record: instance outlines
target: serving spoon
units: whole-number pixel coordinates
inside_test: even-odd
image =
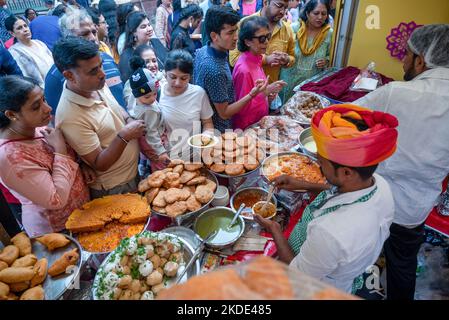
[[[234,216],[230,224],[228,225],[226,229],[227,231],[230,230],[230,229],[235,223],[237,219],[240,215],[243,210],[246,206],[245,203],[242,203]]]
[[[275,185],[273,182],[270,186],[267,197],[266,201],[263,205],[261,209],[261,211],[265,211],[266,209],[266,208],[271,201],[273,194],[275,190]]]

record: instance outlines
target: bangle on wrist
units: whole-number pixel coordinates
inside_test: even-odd
[[[125,139],[118,133],[117,136],[118,137],[126,144],[127,144],[130,142]]]

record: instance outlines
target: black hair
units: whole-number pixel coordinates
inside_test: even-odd
[[[126,20],[126,24],[125,43],[124,49],[131,48],[135,45],[135,40],[134,33],[142,22],[143,20],[148,19],[147,15],[145,13],[138,11],[129,14]]]
[[[203,17],[203,12],[201,8],[196,4],[189,4],[184,8],[182,9],[178,20],[176,24],[173,29],[175,29],[182,21],[187,19],[192,16],[195,20]]]
[[[79,60],[87,60],[93,58],[99,54],[99,50],[98,45],[91,41],[78,37],[71,36],[64,39],[60,40],[54,45],[53,50],[53,56],[54,62],[59,71],[62,73],[66,70],[76,67]]]
[[[211,39],[210,35],[213,31],[218,34],[223,30],[225,24],[232,26],[236,25],[240,21],[240,17],[238,13],[229,7],[213,6],[208,9],[206,14],[205,21],[205,27],[207,36]]]
[[[339,164],[335,162],[329,160],[332,165],[336,171],[339,168],[344,167],[348,168],[357,172],[362,179],[363,180],[367,180],[372,177],[378,166],[378,164],[372,166],[364,167],[353,167]]]
[[[21,17],[17,17],[14,15],[10,15],[10,16],[6,18],[4,23],[6,31],[14,32],[14,24],[19,20],[21,20],[28,24],[26,20],[25,19]]]
[[[269,25],[268,21],[265,17],[257,16],[252,16],[244,19],[240,27],[239,33],[238,46],[238,51],[243,52],[249,51],[249,47],[245,44],[245,40],[249,40],[253,39],[256,33],[260,28],[264,28],[269,29]]]
[[[66,12],[67,6],[63,4],[58,4],[60,5],[56,6],[52,13],[53,16],[57,16],[59,18],[63,16]]]
[[[117,7],[117,11],[116,16],[118,26],[117,35],[117,39],[124,31],[125,33],[126,29],[128,23],[127,19],[128,15],[134,11],[134,5],[131,1],[130,3],[121,4]]]
[[[108,25],[108,38],[111,44],[115,43],[116,37],[116,33],[118,29],[117,16],[117,6],[114,0],[100,0],[99,3],[98,8],[105,19]]]
[[[100,17],[101,13],[100,12],[97,8],[91,7],[89,7],[85,9],[89,15],[92,19],[93,23],[98,26],[99,25]]]
[[[140,68],[146,68],[146,65],[144,59],[139,56],[135,56],[135,55],[130,59],[129,63],[131,71],[132,74]]]
[[[181,72],[192,75],[193,73],[193,59],[191,54],[185,50],[177,49],[170,52],[169,53],[165,62],[165,66],[164,67],[165,71],[170,71],[178,68]]]
[[[1,129],[5,128],[10,125],[10,120],[6,117],[5,112],[9,110],[15,112],[19,112],[28,99],[28,94],[36,87],[40,87],[37,81],[33,79],[15,75],[9,75],[0,78],[0,92],[3,92],[0,96],[0,127]]]
[[[157,7],[158,7],[162,4],[162,0],[157,0],[156,8]]]
[[[150,45],[146,44],[142,44],[142,45],[137,46],[133,53],[133,57],[134,56],[142,57],[141,56],[144,51],[150,50],[154,52],[155,54],[155,50]]]
[[[326,26],[329,22],[329,14],[331,9],[330,6],[329,1],[323,0],[309,0],[304,6],[301,10],[300,17],[300,19],[307,23],[308,19],[307,15],[314,10],[319,5],[317,4],[321,4],[325,5],[328,13],[328,16],[324,23]]]
[[[29,19],[28,18],[28,15],[30,11],[34,11],[34,12],[37,18],[38,14],[37,11],[32,8],[27,8],[24,13],[25,18]]]

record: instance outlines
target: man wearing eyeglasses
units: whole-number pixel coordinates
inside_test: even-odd
[[[269,77],[270,83],[279,80],[280,71],[282,67],[291,67],[295,61],[294,47],[295,47],[293,31],[289,25],[282,20],[288,8],[289,2],[288,0],[264,0],[264,4],[263,9],[248,17],[255,16],[261,16],[266,18],[269,22],[269,30],[271,33],[271,39],[267,39],[268,45],[266,53],[263,57],[263,65],[265,73]],[[237,48],[230,52],[229,62],[233,68],[241,53]],[[239,25],[240,28],[241,21]]]

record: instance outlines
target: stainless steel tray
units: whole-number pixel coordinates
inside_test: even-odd
[[[43,284],[43,288],[45,292],[45,300],[57,300],[69,289],[76,289],[78,285],[80,271],[82,263],[82,249],[79,243],[72,237],[65,234],[63,235],[71,241],[67,246],[51,251],[47,250],[45,246],[33,238],[31,239],[32,245],[32,253],[39,259],[46,258],[48,261],[48,268],[50,268],[56,260],[60,258],[64,253],[77,247],[80,256],[76,265],[71,268],[68,268],[67,272],[56,277],[52,277],[48,274]]]

